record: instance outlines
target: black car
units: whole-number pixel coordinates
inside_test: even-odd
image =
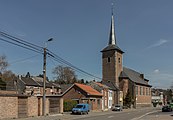
[[[171,112],[172,110],[172,108],[170,106],[166,105],[162,107],[162,112]]]

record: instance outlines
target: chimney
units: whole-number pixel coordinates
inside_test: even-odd
[[[144,78],[144,74],[140,74],[140,76],[143,80]]]

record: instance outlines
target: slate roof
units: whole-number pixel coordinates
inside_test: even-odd
[[[75,85],[86,92],[88,96],[89,95],[100,96],[102,96],[102,94],[96,90],[94,89],[90,86],[82,84],[77,83],[73,84]]]
[[[111,51],[112,50],[116,50],[122,53],[124,53],[116,44],[114,45],[109,45],[102,50],[101,52]]]
[[[63,94],[66,90],[67,90],[73,86],[73,84],[64,84],[60,85],[60,87]]]
[[[21,77],[20,79],[22,82],[23,83],[28,86],[34,86],[39,87],[43,87],[43,78],[38,78],[37,76],[38,79],[35,78],[37,77],[31,77],[33,78],[29,77]],[[51,82],[47,81],[46,82],[46,88],[52,88],[53,85],[55,88],[59,88],[59,86]]]
[[[108,81],[102,81],[101,83],[107,86],[112,90],[117,91],[119,90],[118,86],[114,85],[112,82]]]
[[[31,78],[27,77],[21,77],[20,81],[21,79],[22,81],[25,85],[32,86],[40,86],[38,83]]]
[[[150,85],[149,85],[145,78],[142,78],[140,75],[142,74],[134,70],[124,67],[123,66],[123,70],[120,75],[120,78],[125,78],[129,79],[134,82],[138,84],[146,85],[147,86],[152,86]]]

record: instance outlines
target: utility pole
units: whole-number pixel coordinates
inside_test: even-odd
[[[43,60],[44,64],[43,62],[43,97],[42,101],[43,99],[42,106],[42,115],[45,116],[45,110],[46,96],[46,53],[47,55],[46,51],[46,47],[44,47],[44,51]]]
[[[46,104],[46,62],[47,48],[47,42],[49,42],[53,40],[53,38],[51,38],[45,42],[45,46],[43,50],[44,50],[43,57],[43,93],[42,106],[42,115],[45,116],[45,113],[46,109],[45,111],[46,106],[45,108]]]

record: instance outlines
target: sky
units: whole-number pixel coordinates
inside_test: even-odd
[[[172,35],[173,27],[173,13],[172,15],[173,7],[173,0],[0,0],[0,30],[17,37],[37,45],[44,47],[44,42],[53,37],[53,40],[47,44],[47,48],[59,56],[73,64],[75,66],[85,71],[101,78],[102,76],[102,55],[100,51],[108,45],[110,25],[111,21],[111,3],[114,3],[115,28],[117,44],[125,53],[123,55],[123,65],[134,70],[144,74],[145,78],[149,79],[151,85],[155,88],[169,88],[173,83],[173,56],[171,53],[173,50],[173,33]],[[43,55],[36,53],[2,41],[0,41],[0,55],[6,55],[8,61],[10,66],[7,68],[16,74],[25,75],[28,71],[32,75],[42,74],[43,66]],[[47,60],[47,76],[51,79],[55,78],[52,72],[54,67],[61,64],[48,57]],[[92,80],[96,78],[76,72],[78,79]]]

